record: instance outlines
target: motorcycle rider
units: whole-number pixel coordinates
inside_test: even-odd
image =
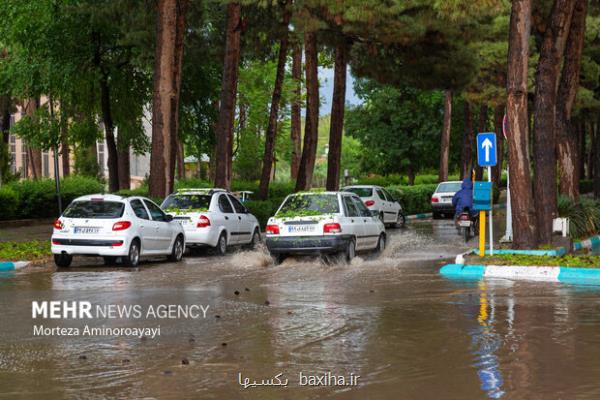
[[[456,222],[459,215],[467,208],[472,216],[473,210],[473,184],[470,178],[465,178],[462,183],[461,188],[453,197],[452,202],[455,212],[454,218]]]

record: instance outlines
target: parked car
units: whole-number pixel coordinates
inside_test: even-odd
[[[386,242],[385,228],[381,220],[368,209],[356,194],[347,192],[323,192],[319,193],[310,192],[294,194],[287,196],[274,216],[269,219],[266,228],[266,241],[267,247],[278,264],[289,255],[334,255],[343,260],[349,262],[358,251],[374,250],[380,252],[384,250]]]
[[[182,258],[185,248],[185,236],[182,226],[151,200],[141,197],[123,197],[115,195],[95,194],[80,197],[74,200],[55,222],[51,242],[51,248],[56,265],[60,267],[69,267],[75,255],[103,257],[106,264],[112,264],[121,259],[125,265],[136,267],[141,256],[154,255],[167,255],[171,261],[179,262]]]
[[[455,193],[461,189],[461,181],[447,181],[439,184],[436,189],[431,198],[432,213],[433,219],[438,219],[443,216],[445,217],[454,216],[455,211],[452,203],[452,199]]]
[[[343,191],[354,193],[358,195],[369,210],[377,212],[383,223],[387,226],[404,226],[405,222],[405,216],[399,202],[386,190],[382,187],[373,185],[355,185],[342,188]]]
[[[216,250],[218,254],[224,255],[229,245],[248,245],[253,247],[261,240],[259,222],[237,198],[223,189],[184,189],[170,195],[163,201],[162,206],[174,219],[182,224],[186,235],[186,243],[188,247],[210,247]]]

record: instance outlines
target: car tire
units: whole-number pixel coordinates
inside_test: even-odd
[[[279,265],[283,263],[283,262],[287,257],[287,255],[285,254],[276,254],[272,256],[274,265]]]
[[[355,239],[351,239],[348,243],[345,250],[341,253],[339,257],[340,261],[350,264],[353,258],[354,259],[356,255],[356,244]]]
[[[384,252],[386,245],[386,237],[384,234],[380,234],[375,251],[377,254],[381,254]]]
[[[226,232],[222,232],[218,239],[217,244],[214,249],[215,249],[216,254],[220,256],[224,256],[227,252],[227,239]]]
[[[55,254],[54,257],[55,264],[57,267],[61,267],[65,268],[70,266],[72,262],[73,257],[72,255],[64,254]]]
[[[396,222],[395,227],[398,228],[404,228],[406,225],[406,217],[402,211],[399,211],[398,213]]]
[[[260,242],[261,242],[261,238],[260,233],[258,229],[255,229],[252,235],[252,237],[251,241],[246,247],[251,250],[255,249]]]
[[[168,257],[168,260],[172,262],[179,262],[182,260],[184,252],[185,252],[185,247],[183,238],[180,234],[175,240],[174,244],[173,245],[171,253]]]
[[[134,239],[131,243],[127,256],[122,257],[124,265],[131,267],[137,267],[139,263],[140,255],[141,251],[140,246],[140,242],[138,239]]]
[[[104,257],[103,258],[105,267],[106,266],[116,265],[118,257],[110,256],[106,256]]]
[[[434,211],[432,214],[432,217],[434,220],[441,219],[441,217],[440,213]]]

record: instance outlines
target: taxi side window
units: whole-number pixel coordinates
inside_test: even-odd
[[[347,215],[349,217],[357,217],[360,215],[358,210],[356,206],[353,201],[351,196],[343,196],[343,202],[345,206]]]
[[[130,202],[132,208],[135,214],[138,218],[146,220],[150,220],[150,218],[146,209],[140,200],[135,199]]]
[[[226,213],[233,213],[233,208],[226,195],[222,194],[219,198],[219,207],[221,212]]]

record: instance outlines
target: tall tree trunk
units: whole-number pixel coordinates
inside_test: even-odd
[[[576,0],[572,16],[564,58],[564,63],[557,96],[555,128],[558,160],[559,164],[559,192],[575,200],[579,198],[579,186],[580,172],[577,165],[577,145],[578,141],[576,135],[580,129],[575,129],[571,120],[571,113],[578,89],[585,32],[585,21],[587,13],[587,0]],[[583,159],[583,152],[580,157]]]
[[[41,150],[35,149],[28,145],[27,148],[28,152],[29,166],[29,174],[28,176],[34,179],[42,178],[42,157]],[[25,112],[28,117],[34,118],[34,114],[39,106],[39,99],[32,98],[27,100],[25,104]]]
[[[529,156],[527,87],[529,52],[529,42],[531,26],[531,0],[513,0],[510,20],[509,37],[507,84],[507,115],[509,135],[508,140],[509,165],[511,184],[511,199],[513,231],[513,243],[516,248],[535,248],[537,244],[537,234],[536,217],[533,198]]]
[[[483,103],[480,107],[478,126],[478,133],[487,132],[488,105]],[[476,167],[476,175],[475,179],[480,182],[483,178],[483,168],[478,165]]]
[[[215,154],[215,186],[218,187],[229,189],[231,185],[231,174],[230,170],[232,151],[233,133],[238,77],[238,69],[240,60],[241,44],[241,7],[239,2],[230,2],[227,7],[227,17],[225,37],[225,52],[220,102],[220,108],[219,117],[216,134],[217,136]]]
[[[177,138],[176,149],[177,155],[176,153],[177,165],[177,178],[180,179],[185,179],[186,175],[185,166],[185,161],[184,146],[183,141],[178,135]]]
[[[589,124],[589,135],[590,135],[589,139],[590,145],[589,152],[587,156],[588,168],[588,172],[587,179],[592,180],[594,179],[596,171],[600,171],[600,165],[596,168],[594,156],[595,157],[594,149],[595,141],[594,141],[596,129],[596,123],[592,121]]]
[[[109,180],[109,191],[114,192],[119,190],[118,152],[114,132],[114,126],[112,116],[110,100],[110,93],[107,78],[105,75],[101,79],[100,83],[101,95],[101,103],[102,117],[105,133],[107,156],[107,161]]]
[[[596,199],[600,199],[600,120],[596,125],[595,136],[594,134],[593,145],[594,173],[594,184],[593,182],[594,190],[594,196]]]
[[[587,146],[586,141],[586,124],[583,118],[578,121],[577,126],[578,136],[577,134],[578,142],[578,151],[579,173],[579,179],[585,179],[586,173],[586,150]]]
[[[292,181],[297,179],[301,156],[301,109],[302,87],[302,49],[300,45],[296,44],[293,48],[292,57],[292,76],[294,87],[293,99],[291,106],[291,140],[292,144],[291,165],[291,177]]]
[[[318,65],[316,35],[314,32],[305,32],[305,58],[306,80],[306,112],[303,149],[295,191],[307,190],[311,188],[316,156],[318,136],[319,98]]]
[[[347,60],[348,44],[343,41],[336,45],[335,54],[334,79],[334,84],[332,102],[329,143],[326,189],[330,191],[337,191],[339,187],[341,163],[343,132],[345,105],[346,84],[347,72]]]
[[[130,148],[129,144],[124,139],[123,135],[117,135],[117,150],[118,162],[119,184],[119,190],[127,190],[131,188],[130,161]]]
[[[274,159],[274,153],[277,131],[277,122],[281,98],[287,54],[289,40],[287,31],[290,18],[290,12],[285,12],[282,24],[285,30],[284,36],[281,38],[278,57],[278,61],[272,97],[268,124],[265,136],[265,146],[262,167],[262,172],[260,180],[258,197],[262,200],[267,199],[269,191],[269,186],[271,178]]]
[[[535,179],[534,190],[537,218],[539,243],[551,243],[552,237],[552,220],[556,217],[557,209],[557,185],[555,142],[555,121],[557,86],[566,39],[569,31],[571,17],[575,0],[555,0],[548,25],[544,34],[536,74],[536,85],[534,105],[534,153]]]
[[[174,185],[177,137],[179,125],[179,105],[180,99],[182,66],[185,31],[185,18],[189,0],[158,0],[157,41],[155,54],[152,129],[152,147],[149,186],[149,195],[156,197],[164,197],[173,191]]]
[[[504,105],[497,105],[494,110],[494,127],[497,137],[497,165],[494,167],[492,167],[492,180],[497,187],[500,187],[503,168],[504,148],[503,122],[504,112]]]
[[[0,130],[2,133],[2,140],[4,144],[8,146],[10,133],[11,101],[10,96],[6,95],[0,97]]]
[[[61,142],[60,147],[61,155],[62,171],[63,177],[70,176],[70,150],[68,136],[68,123],[66,111],[61,103],[60,116],[60,136]]]
[[[469,102],[465,100],[464,105],[464,128],[463,145],[461,151],[461,179],[471,178],[472,162],[472,152],[474,136],[473,133],[472,125],[471,106]]]
[[[452,113],[452,90],[444,90],[444,113],[443,128],[441,136],[440,153],[440,159],[439,174],[438,178],[439,182],[447,181],[449,172],[449,153],[451,129]]]

